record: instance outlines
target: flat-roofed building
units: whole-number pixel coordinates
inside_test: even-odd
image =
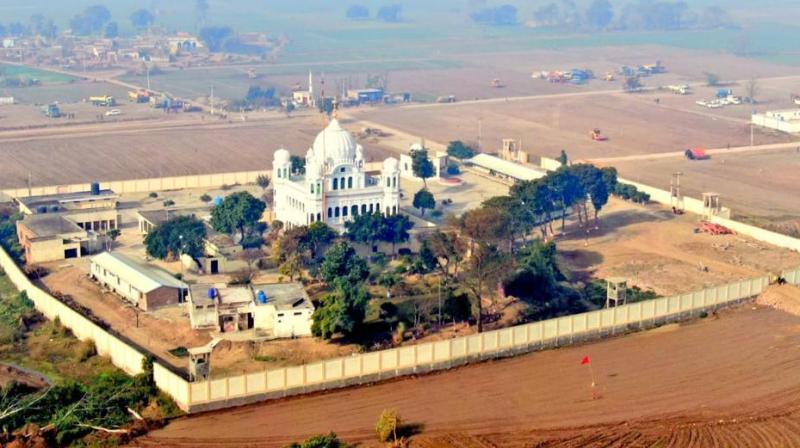
[[[118,230],[120,218],[117,208],[119,196],[110,190],[100,190],[98,184],[93,184],[91,190],[86,192],[69,193],[22,197],[15,199],[20,211],[26,216],[17,223],[17,233],[20,244],[25,250],[26,263],[37,263],[81,257],[101,250],[107,239],[104,234],[112,230]]]
[[[256,284],[249,286],[227,286],[223,284],[192,285],[191,289],[189,305],[192,328],[199,329],[212,329],[224,333],[255,330],[254,336],[280,338],[311,336],[311,329],[314,306],[301,283],[283,283],[279,284]]]
[[[185,302],[188,294],[188,286],[169,273],[159,268],[143,264],[116,252],[104,252],[92,258],[90,272],[91,277],[103,286],[109,289],[143,310],[148,311]]]
[[[500,158],[489,154],[482,153],[476,155],[466,161],[470,166],[477,170],[499,178],[506,179],[514,182],[535,180],[545,176],[546,172],[542,170],[529,167],[512,161],[504,160]]]

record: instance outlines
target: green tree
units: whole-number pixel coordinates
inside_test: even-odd
[[[290,282],[294,281],[295,277],[301,278],[302,272],[302,268],[300,258],[297,253],[293,253],[288,255],[286,259],[278,268],[279,273],[288,277]]]
[[[180,216],[171,219],[157,226],[149,232],[144,241],[148,255],[163,260],[172,259],[182,254],[186,254],[194,258],[200,258],[204,252],[204,241],[206,233],[204,224],[195,218],[186,216]]]
[[[326,253],[320,268],[320,274],[323,280],[328,284],[337,287],[346,288],[359,285],[367,279],[369,272],[366,261],[357,255],[355,249],[345,241],[339,241],[331,246]]]
[[[475,301],[476,312],[475,317],[479,332],[483,331],[483,297],[488,296],[492,297],[506,275],[511,261],[507,255],[501,251],[493,244],[478,244],[473,246],[466,264],[467,267],[463,274],[462,283],[472,294]]]
[[[150,28],[153,24],[155,20],[155,16],[148,10],[143,8],[135,11],[130,15],[130,19],[131,23],[135,28],[140,30]]]
[[[414,195],[413,202],[414,207],[421,211],[423,217],[426,209],[434,209],[436,204],[435,198],[431,192],[427,188],[423,188]]]
[[[357,216],[352,220],[345,223],[346,235],[352,241],[369,245],[370,248],[374,247],[377,241],[381,239],[385,232],[385,224],[384,219],[380,212],[369,214],[362,214]]]
[[[252,196],[249,192],[241,191],[230,195],[224,199],[220,205],[214,207],[212,211],[211,226],[215,231],[223,233],[232,234],[238,230],[242,241],[245,241],[247,232],[251,232],[256,229],[266,207],[264,202]]]
[[[461,263],[465,257],[466,247],[463,240],[457,232],[445,232],[437,229],[426,238],[425,243],[435,258],[439,270],[445,284],[447,284],[452,275],[457,276]]]
[[[608,0],[594,0],[591,4],[586,13],[588,23],[592,28],[599,29],[605,29],[611,22],[614,16],[614,14],[612,6]]]
[[[468,159],[472,158],[475,154],[474,149],[461,141],[452,141],[448,144],[447,151],[448,155],[460,159]]]
[[[376,430],[377,436],[380,442],[397,442],[397,432],[400,426],[401,422],[400,416],[398,411],[393,409],[387,409],[382,412],[376,425]]]
[[[313,222],[307,229],[307,230],[300,240],[300,250],[307,249],[312,260],[316,260],[323,248],[325,248],[337,238],[337,232],[323,222]]]
[[[413,228],[413,224],[406,215],[398,214],[382,218],[383,223],[379,240],[392,244],[392,253],[396,255],[396,245],[408,241],[409,237],[409,231]]]
[[[256,180],[256,184],[263,190],[265,190],[270,186],[271,182],[270,178],[266,175],[262,174],[257,176]]]
[[[205,27],[200,30],[199,37],[204,43],[210,52],[219,52],[223,50],[226,42],[233,32],[231,28],[226,26],[216,26],[212,27]]]
[[[433,177],[435,173],[435,168],[428,155],[428,150],[423,147],[421,148],[412,150],[410,154],[412,159],[412,171],[415,176],[422,179],[426,190],[427,188],[427,178]]]
[[[346,337],[353,335],[358,329],[364,320],[369,299],[369,294],[363,283],[347,289],[338,288],[322,298],[319,305],[312,316],[312,332],[315,336],[325,339],[329,339],[339,332]]]
[[[305,174],[306,159],[302,157],[295,155],[290,156],[291,170],[294,173],[301,174]]]
[[[104,33],[104,37],[112,39],[117,38],[119,35],[119,31],[117,22],[110,22],[106,25]]]
[[[326,435],[319,435],[311,437],[300,443],[293,443],[286,448],[348,448],[348,445],[338,439],[337,435],[332,432]]]

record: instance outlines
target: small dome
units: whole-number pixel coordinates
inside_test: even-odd
[[[394,172],[398,171],[399,163],[397,159],[393,158],[388,158],[384,160],[383,165],[383,170],[389,172]]]
[[[347,162],[351,163],[355,160],[358,146],[359,146],[353,136],[347,130],[343,129],[337,119],[333,119],[327,127],[317,135],[312,148],[317,158],[324,160],[330,164],[333,165],[343,162]]]
[[[285,164],[290,162],[290,153],[285,149],[278,149],[274,154],[274,164]]]

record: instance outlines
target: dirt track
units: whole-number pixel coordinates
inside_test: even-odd
[[[390,406],[399,410],[406,422],[423,428],[414,438],[414,446],[529,446],[541,441],[543,446],[790,446],[800,435],[800,318],[772,309],[746,306],[679,327],[675,324],[648,332],[583,346],[545,352],[463,368],[451,372],[253,406],[179,420],[137,442],[141,446],[279,446],[315,434],[333,430],[348,442],[374,443],[373,426],[381,410]],[[585,354],[591,355],[601,399],[590,400],[590,371],[578,364]]]

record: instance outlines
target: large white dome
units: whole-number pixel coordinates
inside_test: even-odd
[[[325,129],[317,135],[313,145],[313,151],[317,160],[323,160],[333,165],[341,163],[354,163],[358,150],[359,146],[353,136],[347,130],[343,129],[337,119],[333,119]]]

